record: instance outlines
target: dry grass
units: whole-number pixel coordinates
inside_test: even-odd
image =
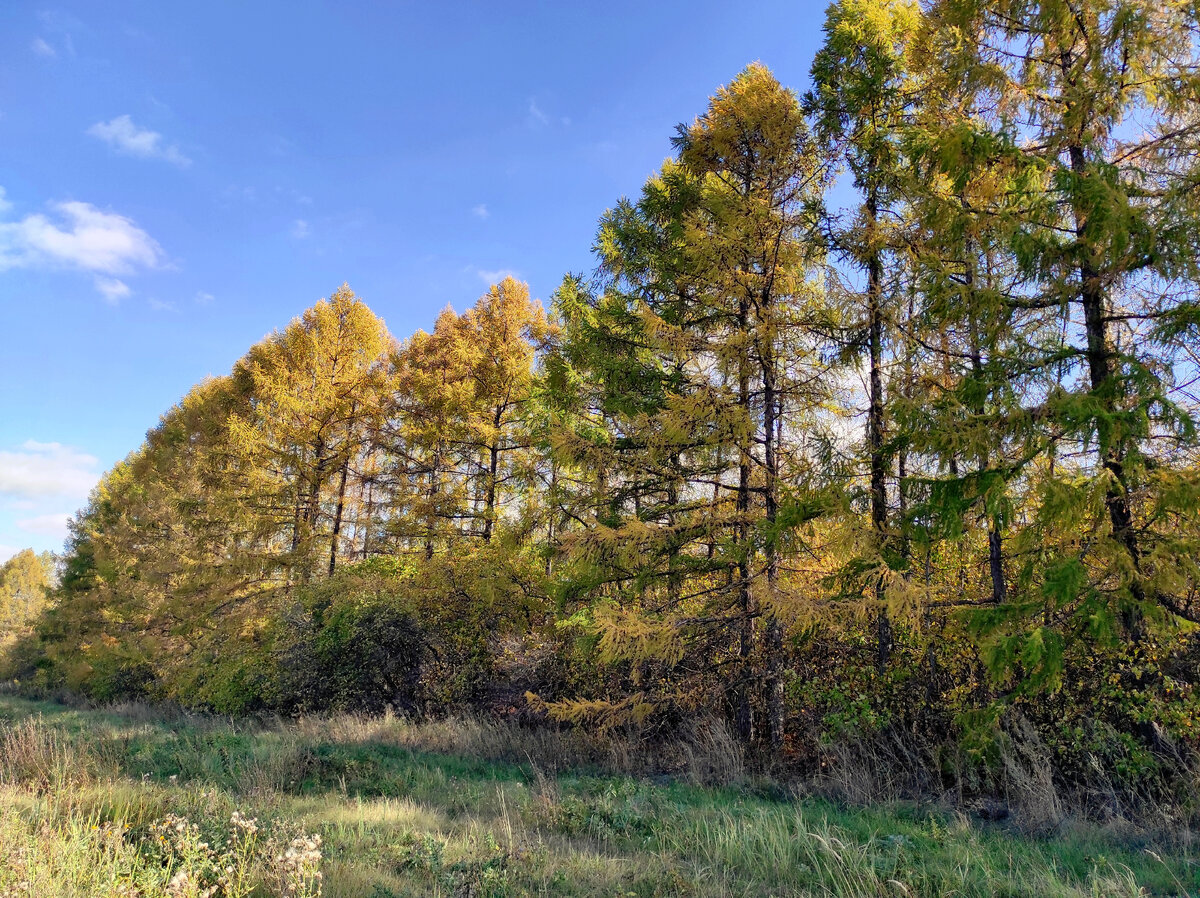
[[[600,736],[577,729],[521,725],[499,720],[448,718],[420,721],[399,717],[390,712],[380,715],[337,714],[304,716],[292,721],[275,718],[271,727],[281,733],[295,733],[308,740],[328,740],[343,744],[400,746],[415,751],[459,755],[518,764],[526,762],[553,772],[586,768],[613,775],[667,774],[696,785],[736,784],[745,778],[744,758],[740,746],[720,719],[700,719],[679,739],[649,742],[616,734]]]
[[[818,771],[801,784],[802,791],[849,804],[862,805],[876,803],[918,800],[938,793],[936,765],[924,748],[894,729],[886,729],[879,733],[854,739],[839,739],[822,745]]]
[[[111,895],[198,896],[228,880],[210,895],[299,895],[295,866],[307,864],[303,887],[331,898],[417,896],[627,895],[726,898],[737,896],[1052,896],[1056,898],[1185,894],[1200,889],[1200,874],[1187,856],[1127,848],[1082,829],[1051,841],[1033,840],[949,815],[899,805],[848,810],[829,803],[764,797],[753,784],[715,789],[689,783],[744,776],[740,756],[722,730],[699,727],[684,742],[662,747],[658,759],[675,765],[678,776],[651,780],[597,773],[601,764],[635,764],[584,735],[458,720],[416,724],[393,717],[333,716],[255,725],[173,715],[159,722],[144,705],[86,712],[0,700],[0,898]],[[234,812],[256,820],[253,846]],[[870,788],[903,788],[882,780]],[[866,752],[845,762],[867,763]]]
[[[13,725],[0,728],[0,785],[24,784],[43,792],[66,795],[74,790],[94,782],[98,774],[99,761],[95,753],[60,730],[44,726],[38,718],[26,718]]]

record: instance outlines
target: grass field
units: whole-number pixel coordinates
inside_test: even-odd
[[[843,808],[815,800],[791,800],[769,785],[709,788],[674,781],[607,776],[545,762],[552,749],[568,754],[571,740],[477,723],[412,724],[395,718],[321,718],[269,725],[165,714],[138,705],[91,712],[0,695],[0,896],[222,896],[226,895],[425,896],[613,895],[618,896],[1070,896],[1180,895],[1200,893],[1200,864],[1183,849],[1166,850],[1080,830],[1040,840],[931,810],[909,807]]]

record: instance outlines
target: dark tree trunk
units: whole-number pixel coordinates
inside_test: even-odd
[[[779,398],[774,348],[768,339],[761,341],[760,350],[763,385],[764,490],[765,516],[769,537],[765,545],[767,593],[772,606],[769,610],[764,637],[765,671],[765,701],[768,719],[770,741],[773,748],[780,749],[783,744],[785,717],[783,627],[774,604],[777,597],[779,569],[776,524],[778,517],[779,448],[778,444]],[[760,316],[770,323],[772,300],[769,290],[765,290],[760,300]]]
[[[1096,418],[1097,444],[1100,461],[1109,476],[1104,498],[1114,538],[1129,555],[1133,570],[1130,591],[1134,604],[1123,610],[1122,619],[1126,632],[1136,642],[1145,636],[1143,604],[1146,598],[1142,577],[1142,556],[1128,500],[1128,483],[1123,463],[1124,447],[1122,438],[1116,434],[1108,416],[1117,413],[1121,386],[1110,364],[1114,353],[1105,312],[1105,298],[1102,277],[1091,257],[1088,212],[1076,193],[1073,206],[1080,257],[1079,300],[1084,312],[1086,351],[1091,393],[1102,411]],[[1082,146],[1074,145],[1068,148],[1073,173],[1080,181],[1088,176],[1085,154]]]
[[[738,486],[736,499],[737,569],[737,598],[740,617],[739,649],[740,665],[735,714],[737,732],[744,744],[753,741],[755,733],[752,707],[751,690],[753,681],[754,603],[751,591],[751,567],[749,529],[752,466],[751,447],[744,442],[739,448],[738,473]],[[738,405],[748,419],[751,414],[749,360],[743,355],[738,364]],[[738,329],[743,335],[747,330],[749,318],[749,302],[743,297],[739,302]]]
[[[490,542],[493,533],[496,515],[498,470],[499,466],[501,436],[500,427],[502,421],[503,407],[498,406],[495,412],[493,423],[495,429],[493,441],[489,447],[488,477],[485,504],[483,536],[484,542]]]
[[[350,460],[348,455],[341,468],[337,503],[332,528],[328,574],[332,577],[335,572],[340,533],[342,525],[349,466]]]
[[[880,250],[874,245],[878,214],[877,196],[871,191],[866,202],[868,240],[872,242],[867,255],[867,294],[869,337],[869,380],[868,447],[870,471],[870,496],[872,529],[881,556],[887,546],[887,483],[888,463],[884,450],[883,332],[882,288],[883,268]],[[890,659],[892,644],[892,628],[886,603],[882,558],[879,574],[875,577],[873,589],[877,612],[876,629],[877,633],[876,658],[879,671],[884,671]]]

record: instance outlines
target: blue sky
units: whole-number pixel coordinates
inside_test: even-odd
[[[66,515],[82,505],[99,474],[136,447],[165,410],[207,374],[223,374],[254,343],[347,281],[400,338],[431,325],[440,308],[466,308],[500,273],[515,272],[545,301],[566,271],[591,271],[591,244],[598,217],[622,195],[633,194],[669,153],[674,126],[701,112],[709,95],[751,61],[762,60],[787,85],[802,91],[820,36],[824,2],[654,3],[116,2],[49,5],[7,0],[0,11],[0,560],[22,547],[59,549]]]

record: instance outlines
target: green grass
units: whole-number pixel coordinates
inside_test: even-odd
[[[1045,840],[972,823],[963,817],[914,807],[843,808],[816,800],[787,801],[760,787],[719,788],[582,773],[502,760],[520,755],[523,736],[477,724],[411,724],[395,719],[332,718],[263,725],[159,714],[142,707],[84,712],[0,695],[0,896],[198,895],[227,867],[234,869],[217,895],[434,896],[606,895],[635,896],[1101,896],[1200,894],[1200,865],[1184,852],[1119,842],[1096,831],[1071,831]],[[321,880],[278,859],[296,840],[319,835]],[[230,821],[235,811],[258,820],[258,831],[248,836]],[[164,840],[162,820],[196,825]]]

